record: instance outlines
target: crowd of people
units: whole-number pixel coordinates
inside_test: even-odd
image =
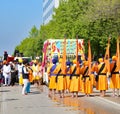
[[[88,97],[92,94],[94,94],[93,88],[99,91],[100,92],[100,96],[103,97],[106,95],[106,92],[109,88],[113,90],[113,92],[112,96],[119,96],[120,82],[120,72],[118,66],[116,65],[117,57],[113,55],[112,60],[110,63],[110,73],[108,73],[107,65],[106,64],[104,60],[104,58],[99,58],[98,61],[94,62],[91,63],[91,73],[89,73],[88,68],[88,60],[81,61],[78,66],[76,59],[72,61],[72,62],[68,60],[66,63],[66,65],[64,69],[63,66],[63,58],[61,58],[58,60],[55,58],[53,58],[52,63],[48,65],[47,71],[49,79],[49,96],[55,95],[57,91],[58,94],[59,92],[59,97],[64,99],[65,93],[70,93],[71,97],[78,97],[79,95],[79,93],[83,93],[84,95]],[[65,70],[67,72],[62,72]]]
[[[6,60],[0,62],[0,86],[15,86],[16,84],[22,86],[22,93],[23,95],[27,95],[30,91],[30,85],[33,84],[38,87],[41,83],[42,75],[42,71],[41,62],[40,62],[36,60],[34,60],[30,62],[27,60],[23,60],[22,58],[18,58],[20,59],[14,60],[9,62]]]
[[[89,64],[88,60],[84,60],[79,62],[75,59],[72,61],[67,60],[65,64],[66,64],[64,68],[63,65],[63,58],[53,58],[51,64],[49,61],[47,65],[48,84],[49,92],[49,96],[55,95],[57,91],[58,94],[59,92],[59,98],[64,98],[64,94],[66,93],[70,93],[71,97],[78,97],[80,92],[81,93],[85,93],[83,94],[88,97],[92,94],[94,94],[93,88],[99,91],[100,92],[100,96],[104,97],[106,94],[106,92],[109,88],[113,90],[113,92],[112,96],[119,96],[120,82],[120,74],[119,67],[117,64],[118,57],[117,56],[113,56],[111,61],[110,64],[110,72],[109,72],[105,61],[104,58],[99,58],[98,61],[92,62],[91,63],[91,72],[89,72]],[[1,62],[0,63],[0,86],[12,86],[16,85],[16,83],[22,86],[22,95],[27,95],[30,91],[30,86],[31,84],[35,84],[35,86],[39,87],[39,86],[41,82],[40,82],[43,76],[43,71],[41,63],[36,60],[29,62],[27,60],[23,60],[22,58],[17,59],[19,60],[14,60],[9,62],[5,60]]]

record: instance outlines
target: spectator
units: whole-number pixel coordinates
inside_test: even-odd
[[[5,64],[3,66],[3,73],[5,84],[5,86],[9,86],[11,81],[11,69],[10,64],[6,61],[4,61]]]
[[[23,95],[27,95],[27,90],[26,92],[27,88],[29,81],[29,72],[28,63],[25,59],[23,62],[22,72],[23,82],[22,96]]]

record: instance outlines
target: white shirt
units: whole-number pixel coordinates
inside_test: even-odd
[[[22,70],[23,64],[18,64],[18,73],[22,73]]]
[[[3,76],[7,76],[10,75],[11,69],[10,65],[3,65]]]
[[[23,64],[18,64],[18,68],[17,66],[18,70],[18,79],[20,76],[21,73],[22,75],[22,70]]]

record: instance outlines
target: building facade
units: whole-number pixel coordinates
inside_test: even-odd
[[[43,24],[47,24],[52,18],[53,13],[54,15],[54,8],[57,8],[59,5],[59,0],[43,0]]]

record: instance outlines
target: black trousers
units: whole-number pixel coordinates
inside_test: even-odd
[[[15,85],[16,79],[16,72],[11,72],[11,81],[10,85],[13,86]]]

